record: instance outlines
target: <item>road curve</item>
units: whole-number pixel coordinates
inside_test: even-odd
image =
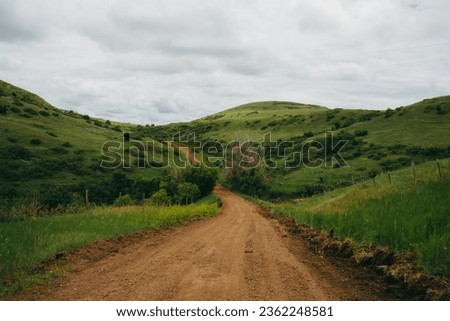
[[[82,267],[73,266],[74,271],[48,290],[33,295],[31,299],[48,300],[358,300],[362,299],[367,300],[377,299],[376,295],[369,294],[366,289],[341,270],[311,251],[299,240],[287,234],[277,222],[259,215],[259,207],[218,185],[214,192],[224,200],[220,214],[210,219],[190,224],[165,233],[156,233],[119,249],[114,253]]]

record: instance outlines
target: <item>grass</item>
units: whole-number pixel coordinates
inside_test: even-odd
[[[47,183],[76,186],[89,181],[98,181],[110,175],[112,170],[107,171],[99,169],[99,163],[102,158],[100,149],[104,142],[112,140],[121,140],[124,132],[130,132],[132,138],[141,141],[154,141],[158,159],[164,156],[160,154],[161,141],[170,138],[179,131],[183,137],[193,132],[202,141],[218,141],[225,143],[235,140],[253,140],[260,143],[264,134],[271,132],[273,140],[294,141],[297,146],[307,140],[323,140],[325,131],[332,131],[336,135],[344,132],[356,138],[343,149],[343,157],[351,167],[311,168],[300,167],[292,169],[281,168],[270,171],[270,199],[297,197],[303,196],[305,187],[320,184],[328,190],[349,182],[352,176],[366,178],[371,170],[382,171],[384,162],[392,162],[398,168],[413,160],[417,162],[450,156],[450,96],[432,98],[408,106],[386,111],[343,109],[331,109],[321,106],[288,102],[271,101],[251,103],[232,108],[188,123],[179,123],[162,126],[140,125],[112,122],[55,108],[38,96],[4,82],[0,81],[0,107],[7,107],[7,114],[0,114],[0,142],[4,147],[21,146],[32,154],[26,159],[1,156],[6,153],[0,147],[0,199],[5,194],[16,197],[28,197]],[[164,175],[160,169],[153,168],[139,169],[135,166],[125,172],[130,178],[156,178]],[[422,148],[439,147],[440,151],[433,153],[423,150],[416,153],[407,150],[415,146]],[[278,164],[292,158],[291,151],[287,151],[286,158],[277,160]],[[136,149],[132,148],[134,166],[137,161]],[[366,130],[368,134],[356,137],[356,132]],[[31,144],[35,139],[39,139],[40,145]],[[403,157],[402,164],[395,163]]]
[[[448,159],[442,165],[445,174],[445,178],[438,178],[435,162],[429,162],[416,167],[417,183],[412,183],[411,170],[406,169],[392,173],[393,184],[390,184],[387,175],[376,178],[375,185],[370,181],[361,183],[352,187],[336,190],[321,196],[316,196],[298,204],[286,204],[277,206],[274,210],[274,214],[291,216],[295,218],[297,222],[306,224],[326,230],[333,228],[337,236],[371,244],[386,246],[399,252],[412,251],[417,254],[418,261],[426,271],[435,274],[450,276],[450,223],[448,197],[450,190],[450,179],[448,175]]]
[[[212,216],[218,212],[218,205],[217,200],[214,196],[210,196],[193,205],[188,206],[153,207],[149,206],[103,207],[96,207],[74,215],[64,215],[17,222],[13,222],[0,224],[0,283],[0,295],[18,289],[7,285],[9,280],[16,280],[14,287],[18,284],[22,287],[24,280],[30,280],[29,273],[38,263],[59,253],[90,244],[98,240],[125,235],[145,230],[175,225],[196,218],[204,218]]]
[[[113,170],[101,170],[100,165],[101,159],[110,160],[102,155],[102,147],[105,142],[112,141],[122,142],[124,132],[131,132],[131,138],[142,142],[153,141],[150,137],[144,137],[137,132],[136,126],[125,123],[112,122],[102,119],[93,118],[73,112],[56,108],[41,98],[27,91],[9,84],[0,80],[0,107],[6,107],[7,112],[0,115],[0,199],[5,196],[1,194],[14,194],[14,197],[28,197],[33,190],[39,189],[42,184],[73,185],[98,180],[110,176]],[[162,171],[154,168],[136,169],[137,157],[132,156],[132,168],[126,171],[127,177],[138,178],[161,177]],[[25,158],[20,156],[12,157],[7,153],[8,148],[21,148],[28,152],[29,156]],[[160,149],[160,143],[156,143],[157,158],[161,158]],[[129,148],[131,143],[127,143],[123,148]]]
[[[327,190],[351,183],[353,177],[358,180],[366,180],[372,171],[380,172],[385,171],[389,166],[391,171],[408,165],[413,161],[417,163],[450,156],[450,96],[444,96],[424,100],[409,106],[404,106],[391,110],[382,111],[378,110],[329,109],[325,107],[288,102],[279,102],[271,101],[252,103],[233,108],[187,123],[178,123],[147,128],[147,134],[159,138],[170,138],[174,134],[179,132],[183,135],[195,133],[198,141],[218,141],[225,145],[233,140],[261,142],[264,134],[271,132],[272,140],[293,141],[299,147],[305,142],[312,140],[318,141],[323,140],[325,131],[332,131],[335,137],[339,135],[354,136],[342,150],[342,156],[350,167],[307,168],[302,166],[288,170],[282,163],[286,160],[292,159],[292,150],[287,150],[287,156],[276,160],[280,168],[270,171],[270,199],[282,199],[305,196],[303,191],[307,185],[321,184]],[[368,131],[362,135],[356,134],[363,131]]]

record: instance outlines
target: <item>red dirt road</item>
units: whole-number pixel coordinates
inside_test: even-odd
[[[148,234],[137,241],[125,246],[121,246],[117,251],[98,260],[77,266],[77,261],[73,262],[73,272],[50,288],[25,295],[25,299],[50,300],[362,300],[376,300],[382,297],[375,291],[371,291],[366,281],[354,278],[355,274],[344,270],[331,263],[309,250],[303,242],[287,234],[277,222],[264,217],[260,214],[257,206],[220,186],[214,192],[223,199],[223,206],[220,214],[211,219],[190,224],[170,231]]]

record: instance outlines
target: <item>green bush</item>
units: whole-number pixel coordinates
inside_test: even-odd
[[[133,201],[128,193],[119,197],[114,201],[113,205],[116,206],[124,206],[133,205]]]
[[[40,145],[42,143],[40,139],[36,138],[30,140],[30,144],[35,145]]]
[[[170,205],[171,201],[171,199],[168,195],[166,190],[164,189],[160,189],[160,190],[154,193],[150,198],[150,202],[151,204],[160,206],[163,205]]]
[[[11,109],[10,110],[15,113],[20,113],[20,109],[14,106],[13,106],[9,108]]]
[[[187,206],[189,199],[191,204],[195,201],[193,200],[196,199],[200,193],[200,191],[197,185],[196,184],[188,183],[183,183],[179,185],[178,184],[177,191],[178,197],[181,203],[182,202],[184,201]]]
[[[183,174],[183,178],[186,182],[194,184],[198,186],[200,194],[199,196],[202,197],[209,195],[212,191],[216,183],[217,175],[213,170],[208,169],[204,167],[193,167],[186,170]]]
[[[356,130],[355,132],[355,136],[358,136],[359,137],[368,135],[368,131],[366,130]]]
[[[0,159],[14,160],[18,160],[21,159],[26,160],[30,159],[31,155],[31,154],[28,149],[20,145],[13,144],[15,145],[8,145],[1,150],[0,155]]]
[[[0,114],[6,114],[8,110],[8,107],[4,105],[0,105]]]
[[[32,108],[30,107],[28,107],[24,109],[25,112],[31,115],[38,115],[38,112]]]

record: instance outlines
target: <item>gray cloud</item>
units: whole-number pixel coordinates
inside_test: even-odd
[[[190,120],[247,102],[278,99],[325,105],[332,107],[383,108],[404,105],[428,97],[448,94],[450,86],[450,43],[448,36],[450,29],[447,14],[450,10],[450,2],[443,0],[424,1],[354,0],[349,1],[329,0],[296,0],[280,2],[275,0],[229,1],[222,0],[214,1],[139,0],[128,3],[118,0],[87,1],[81,0],[66,2],[51,0],[34,1],[20,0],[12,1],[0,0],[0,78],[35,92],[57,106],[96,116],[134,123],[162,123]]]
[[[19,42],[37,39],[41,37],[42,28],[30,16],[25,4],[16,3],[12,4],[4,0],[0,1],[0,42]]]

